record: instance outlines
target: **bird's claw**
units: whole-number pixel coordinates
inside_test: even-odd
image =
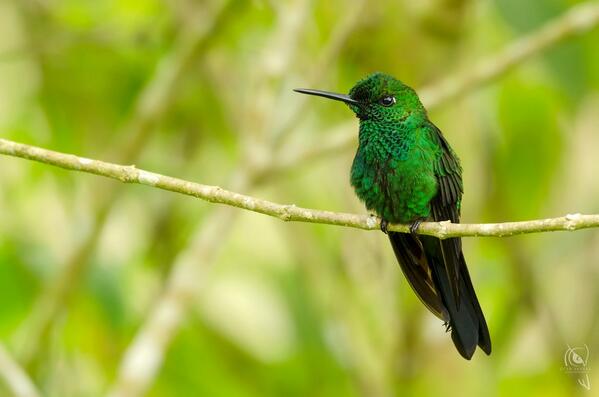
[[[410,224],[409,228],[410,234],[414,235],[417,234],[417,230],[423,221],[423,219],[418,219],[416,220]]]
[[[381,219],[380,225],[380,229],[383,233],[388,234],[388,228],[389,222],[387,220],[383,219]]]
[[[445,332],[447,332],[451,331],[451,326],[449,322],[447,321],[443,324],[445,327]]]

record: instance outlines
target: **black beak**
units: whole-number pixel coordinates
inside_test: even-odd
[[[349,104],[359,104],[359,102],[353,99],[347,95],[318,90],[312,89],[294,89],[295,92],[311,95],[319,96],[343,102]]]

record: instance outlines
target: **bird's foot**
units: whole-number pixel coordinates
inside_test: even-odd
[[[414,235],[417,234],[417,230],[422,222],[424,221],[424,218],[419,218],[410,224],[409,228],[410,232],[410,234]]]
[[[381,219],[380,224],[380,229],[383,233],[388,234],[388,228],[389,222],[385,219]]]
[[[447,332],[451,331],[451,326],[449,322],[447,321],[443,323],[443,324],[445,328],[445,332]]]

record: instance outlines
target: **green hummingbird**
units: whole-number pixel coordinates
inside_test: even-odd
[[[491,342],[487,325],[472,284],[464,257],[460,238],[441,239],[416,233],[421,222],[426,220],[459,222],[463,188],[460,161],[440,130],[428,118],[427,112],[413,89],[391,76],[381,73],[374,73],[359,81],[346,95],[311,89],[295,89],[300,93],[324,97],[346,103],[359,119],[359,145],[351,168],[350,181],[358,197],[364,202],[367,209],[376,213],[381,219],[381,230],[386,233],[388,223],[410,224],[410,233],[388,232],[388,237],[401,268],[410,285],[427,308],[444,322],[459,353],[469,360],[478,346],[487,354],[491,354]]]

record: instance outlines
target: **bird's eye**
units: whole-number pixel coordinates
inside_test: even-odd
[[[379,103],[384,106],[388,107],[394,105],[396,102],[396,98],[392,96],[387,96],[380,99]]]

